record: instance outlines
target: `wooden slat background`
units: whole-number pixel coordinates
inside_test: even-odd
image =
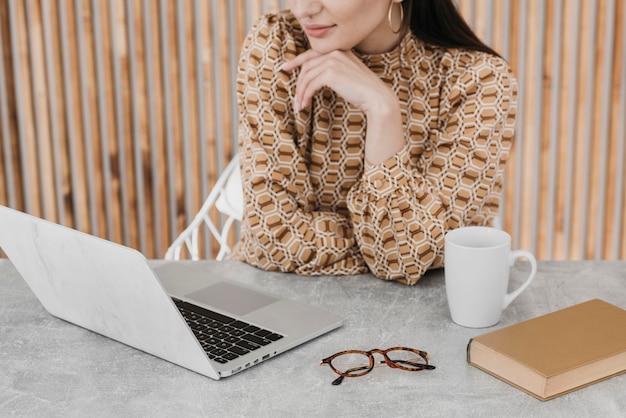
[[[235,66],[243,37],[258,15],[286,7],[285,0],[0,0],[0,203],[139,249],[149,258],[158,258],[196,212],[222,169],[236,150]],[[517,141],[507,175],[505,204],[502,209],[503,227],[514,236],[514,247],[530,249],[541,259],[626,259],[625,157],[626,125],[626,1],[614,0],[458,0],[460,10],[481,37],[510,61],[522,86]],[[207,256],[215,249],[207,246]]]

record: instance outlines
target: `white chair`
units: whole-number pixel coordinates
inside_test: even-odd
[[[234,221],[241,221],[243,213],[243,194],[238,159],[236,155],[222,173],[200,209],[192,221],[178,237],[172,242],[165,255],[165,260],[180,260],[181,251],[185,246],[192,260],[199,260],[199,234],[202,227],[206,226],[218,243],[220,249],[216,259],[221,261],[231,250],[228,241],[228,236]],[[210,211],[214,207],[226,217],[221,226],[217,225],[210,217]]]

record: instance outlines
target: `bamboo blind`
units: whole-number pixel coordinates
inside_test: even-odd
[[[236,110],[234,81],[237,58],[245,33],[259,14],[287,7],[285,0],[0,0],[0,203],[136,248],[152,259],[162,257],[168,245],[193,217],[217,176],[236,151]],[[530,249],[541,259],[626,259],[625,231],[626,49],[626,1],[616,0],[458,0],[459,8],[480,37],[510,60],[521,86],[517,141],[508,169],[502,213],[503,227],[513,235],[515,247]],[[207,256],[215,250],[208,244]]]

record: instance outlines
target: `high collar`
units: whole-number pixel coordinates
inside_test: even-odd
[[[386,52],[374,54],[366,54],[353,49],[354,54],[369,68],[378,75],[385,75],[393,72],[404,66],[405,66],[404,59],[406,51],[415,43],[416,39],[410,31],[407,31],[398,44],[392,49]]]

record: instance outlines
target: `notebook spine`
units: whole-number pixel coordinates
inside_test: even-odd
[[[471,345],[473,341],[473,339],[470,339],[467,345],[466,354],[466,359],[468,363],[471,363]]]

